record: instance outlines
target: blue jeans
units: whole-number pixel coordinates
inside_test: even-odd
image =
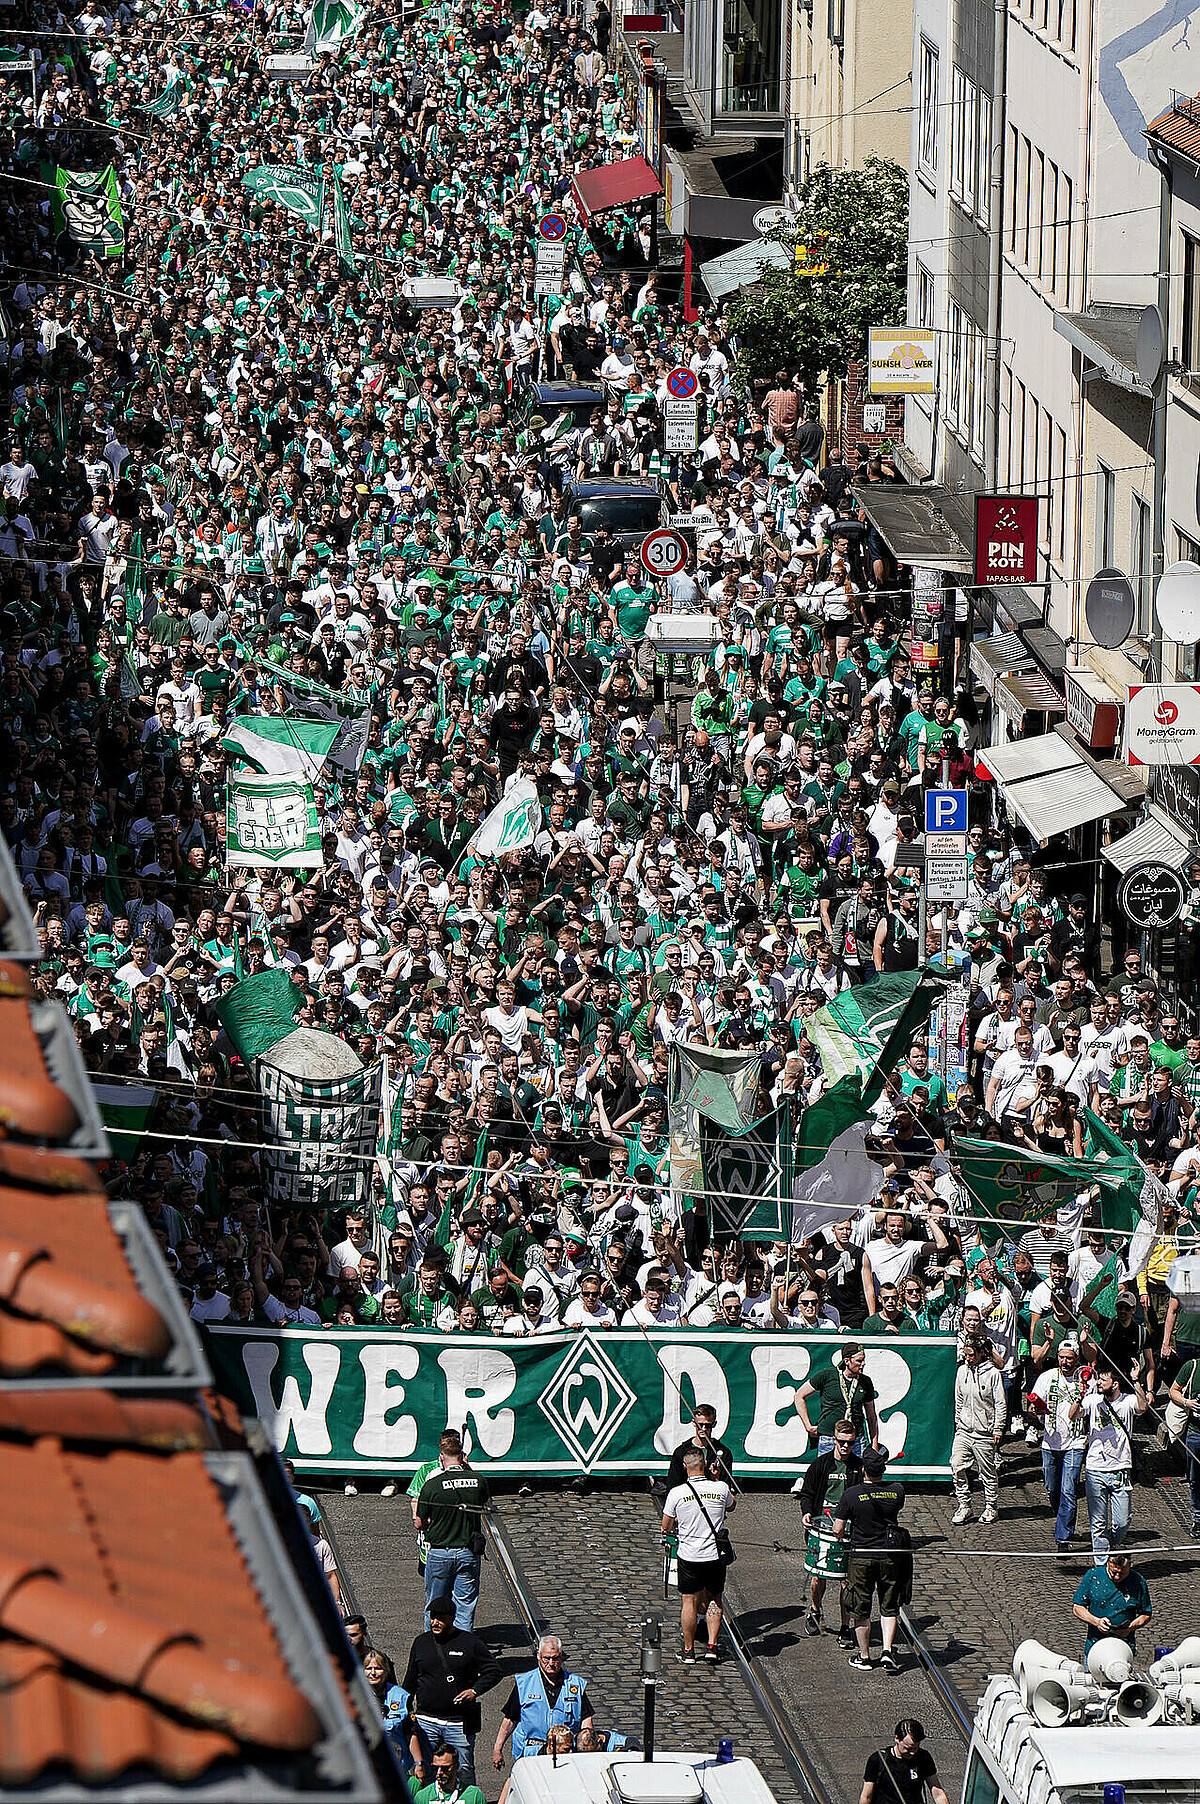
[[[1185,1441],[1188,1476],[1191,1498],[1193,1536],[1200,1530],[1200,1428],[1189,1427]]]
[[[425,1569],[426,1629],[430,1626],[428,1606],[435,1598],[452,1594],[455,1606],[455,1628],[472,1631],[479,1593],[481,1562],[480,1556],[461,1548],[430,1548],[427,1553]]]
[[[1132,1502],[1131,1473],[1127,1470],[1122,1472],[1085,1472],[1085,1485],[1095,1563],[1102,1564],[1111,1548],[1123,1545],[1129,1528]]]
[[[439,1741],[443,1741],[457,1752],[459,1763],[459,1789],[476,1782],[474,1759],[475,1735],[465,1733],[461,1723],[444,1721],[417,1715],[418,1732],[423,1761],[431,1784],[434,1778],[429,1769],[433,1750]]]
[[[1043,1446],[1042,1453],[1043,1477],[1051,1508],[1056,1513],[1055,1532],[1056,1544],[1061,1545],[1069,1541],[1074,1533],[1079,1479],[1084,1457],[1084,1449],[1051,1450]]]

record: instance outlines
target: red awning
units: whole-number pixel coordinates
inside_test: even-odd
[[[590,217],[660,194],[663,187],[644,157],[636,156],[620,162],[578,174],[573,181],[574,195],[585,217]]]

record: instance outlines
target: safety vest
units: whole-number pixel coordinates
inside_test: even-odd
[[[567,1671],[553,1709],[549,1706],[540,1668],[535,1667],[532,1671],[516,1676],[516,1688],[521,1714],[512,1738],[512,1756],[515,1760],[527,1754],[539,1754],[543,1752],[551,1727],[566,1726],[576,1733],[581,1726],[585,1681],[578,1675]]]

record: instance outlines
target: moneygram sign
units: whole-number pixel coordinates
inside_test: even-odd
[[[1167,685],[1139,685],[1130,687],[1126,711],[1125,734],[1125,757],[1130,765],[1179,766],[1200,764],[1200,684],[1171,684]]]
[[[241,1329],[212,1325],[209,1347],[220,1387],[263,1424],[278,1450],[302,1473],[400,1476],[437,1457],[439,1433],[448,1426],[466,1429],[472,1465],[482,1471],[559,1476],[587,1473],[632,1476],[665,1471],[671,1452],[688,1436],[691,1408],[702,1400],[716,1407],[716,1433],[730,1445],[738,1474],[794,1474],[811,1452],[795,1394],[811,1374],[829,1365],[840,1344],[835,1336],[751,1331],[565,1333],[524,1339],[365,1330]],[[955,1339],[939,1335],[902,1335],[868,1343],[866,1371],[876,1386],[882,1438],[902,1478],[948,1479],[955,1363]]]

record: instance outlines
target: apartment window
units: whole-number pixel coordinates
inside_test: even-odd
[[[1183,284],[1181,328],[1182,332],[1181,357],[1186,369],[1193,370],[1200,368],[1200,242],[1184,233],[1183,242]]]
[[[1051,532],[1054,555],[1061,565],[1065,558],[1066,543],[1067,499],[1066,466],[1066,434],[1063,428],[1055,426],[1052,449]]]
[[[935,322],[935,279],[933,274],[918,261],[916,265],[915,298],[915,326],[925,329],[933,329]]]
[[[990,187],[991,179],[992,123],[993,104],[990,96],[980,93],[977,97],[977,134],[975,187],[976,191],[976,214],[980,224],[986,227],[990,224],[991,198]]]
[[[1018,262],[1026,268],[1029,263],[1031,146],[1030,140],[1022,135],[1018,142],[1016,232],[1015,251]]]
[[[982,463],[984,458],[984,424],[986,412],[987,352],[987,338],[985,332],[975,331],[972,338],[973,354],[973,380],[974,400],[971,423],[971,451],[977,462]]]
[[[1045,228],[1047,224],[1044,214],[1044,200],[1047,163],[1044,154],[1040,149],[1034,149],[1031,155],[1029,182],[1030,245],[1026,262],[1040,281],[1043,272]]]
[[[952,195],[970,210],[974,212],[977,171],[977,90],[960,68],[952,69],[950,120],[951,139],[949,183]]]
[[[1115,525],[1116,485],[1114,472],[1103,464],[1099,462],[1097,474],[1095,549],[1097,570],[1111,568],[1115,565]]]
[[[1137,598],[1136,630],[1141,633],[1149,631],[1151,612],[1151,579],[1153,547],[1150,504],[1139,495],[1134,495],[1132,501],[1131,540],[1131,574]]]
[[[947,426],[951,429],[957,431],[960,421],[961,390],[963,378],[963,351],[964,317],[960,306],[952,300],[948,305],[947,326],[947,345],[948,351],[944,398],[944,410]]]
[[[931,174],[936,171],[938,146],[939,76],[939,54],[935,46],[922,36],[920,41],[918,103],[918,160],[921,168]]]
[[[1073,192],[1071,177],[1060,173],[1058,182],[1057,221],[1055,237],[1057,241],[1055,295],[1064,306],[1069,306],[1072,292],[1071,261],[1073,242],[1072,204]]]
[[[1004,223],[1004,247],[1014,256],[1016,249],[1016,213],[1017,197],[1018,137],[1014,126],[1008,125],[1007,130],[1007,153],[1006,157],[1004,203],[1005,212]]]
[[[828,0],[827,17],[827,27],[829,40],[832,46],[843,48],[845,35],[845,0]]]

